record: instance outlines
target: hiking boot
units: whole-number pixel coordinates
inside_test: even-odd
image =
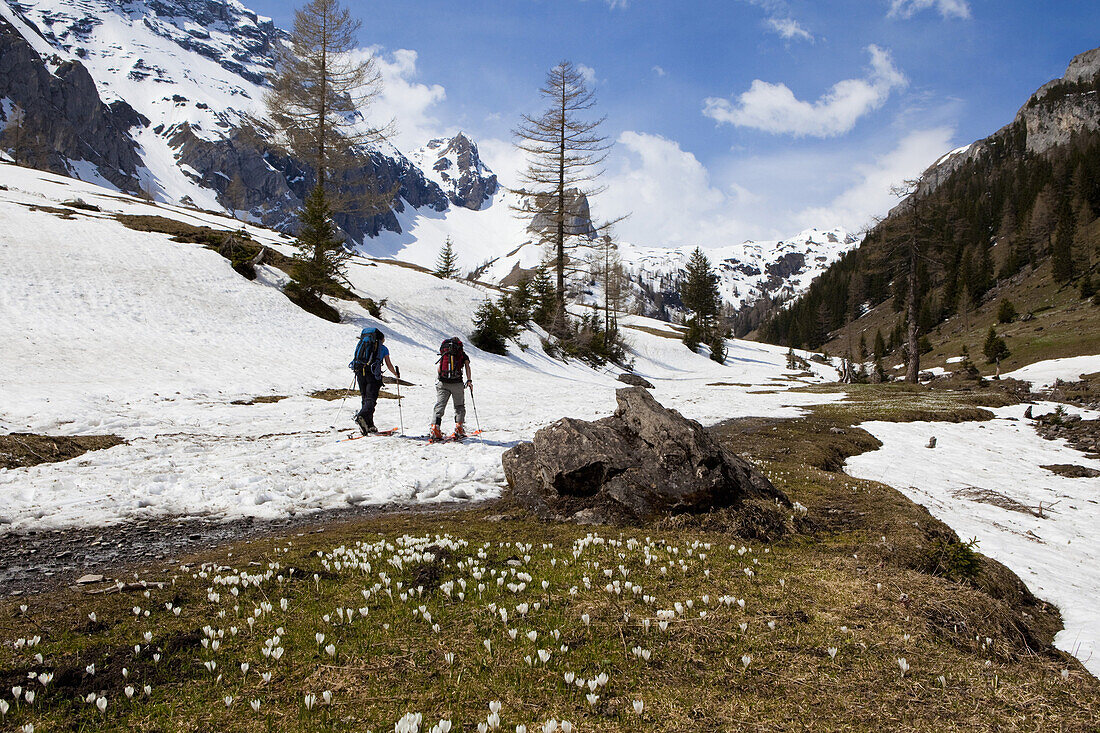
[[[369,423],[367,427],[366,433],[370,434],[374,434],[379,432],[378,428],[372,423]]]
[[[453,436],[456,440],[461,440],[467,437],[463,427],[463,423],[456,423],[455,430]]]
[[[357,425],[360,429],[362,434],[365,435],[369,434],[374,426],[367,422],[363,416],[357,415],[354,420]],[[374,430],[376,433],[376,428]]]
[[[443,436],[438,425],[433,424],[430,428],[429,435],[429,440],[436,441],[443,440]]]

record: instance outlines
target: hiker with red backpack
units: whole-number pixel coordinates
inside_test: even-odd
[[[362,406],[354,420],[364,435],[380,432],[374,423],[374,413],[379,393],[383,383],[382,370],[383,363],[396,378],[400,379],[399,369],[393,366],[390,360],[388,348],[384,345],[385,336],[381,330],[373,327],[363,328],[352,362],[348,366],[354,370],[362,399]]]
[[[429,437],[433,442],[444,439],[440,427],[448,401],[453,399],[456,424],[453,439],[460,440],[466,437],[464,429],[465,409],[463,369],[465,373],[465,386],[472,390],[472,380],[469,356],[465,354],[462,342],[457,336],[443,340],[439,350],[437,396]]]

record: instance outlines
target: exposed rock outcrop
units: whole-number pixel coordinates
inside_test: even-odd
[[[618,407],[613,415],[593,422],[564,418],[536,432],[532,442],[516,446],[503,455],[503,467],[514,499],[544,518],[595,523],[641,523],[672,514],[705,512],[712,509],[738,506],[748,497],[774,498],[788,504],[786,497],[750,464],[722,447],[700,424],[660,405],[643,387],[630,387],[617,390]]]
[[[288,157],[246,131],[239,129],[226,138],[210,140],[197,135],[185,122],[174,131],[170,143],[178,152],[178,161],[199,174],[194,178],[201,185],[217,191],[219,201],[228,208],[248,211],[257,216],[264,225],[292,233],[297,225],[297,215],[316,180],[312,169],[293,158]],[[351,239],[361,242],[366,236],[376,236],[381,230],[402,231],[395,213],[403,211],[406,202],[416,208],[426,206],[435,211],[445,211],[449,205],[447,197],[436,183],[425,178],[421,170],[395,151],[393,157],[373,151],[360,156],[361,165],[346,172],[340,187],[342,194],[353,197],[396,191],[389,208],[379,214],[354,210],[336,215],[335,221]]]
[[[567,236],[579,236],[591,238],[597,237],[597,233],[592,223],[589,203],[585,194],[578,189],[573,188],[565,190],[565,212],[564,231]],[[553,231],[556,226],[554,215],[545,212],[552,211],[554,204],[549,194],[535,197],[534,205],[538,212],[532,219],[528,227],[529,232],[546,233]]]
[[[1018,112],[1013,122],[988,137],[944,156],[922,173],[918,191],[920,195],[931,193],[963,165],[995,149],[1041,154],[1070,141],[1074,134],[1083,131],[1095,131],[1100,129],[1100,47],[1077,55],[1071,61],[1063,77],[1046,83],[1035,92]],[[907,199],[899,204],[894,210],[903,209],[909,204]]]
[[[15,151],[13,157],[21,164],[64,175],[74,174],[73,166],[83,161],[93,166],[100,176],[121,190],[135,192],[140,189],[137,173],[141,162],[136,145],[126,132],[130,127],[147,122],[126,102],[118,101],[109,106],[103,102],[89,73],[81,63],[73,61],[56,63],[53,69],[7,20],[0,18],[0,99],[8,100],[6,105],[0,107],[0,120],[5,124],[1,147]]]

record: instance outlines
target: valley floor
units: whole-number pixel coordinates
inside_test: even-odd
[[[491,292],[479,286],[444,280],[398,264],[356,258],[348,276],[357,293],[385,304],[379,320],[354,301],[333,301],[344,319],[339,325],[322,321],[293,306],[275,287],[286,275],[266,266],[256,282],[245,281],[220,255],[206,248],[122,227],[114,213],[151,214],[225,228],[242,226],[218,216],[140,202],[46,174],[0,165],[0,211],[6,224],[0,234],[0,395],[0,433],[73,436],[114,435],[125,442],[65,461],[0,470],[0,533],[13,537],[46,530],[174,521],[268,520],[375,505],[473,502],[502,494],[500,455],[558,417],[599,418],[613,409],[617,373],[554,360],[543,352],[536,332],[527,331],[506,357],[472,351],[476,406],[468,401],[468,425],[484,432],[462,444],[425,445],[433,392],[435,349],[442,338],[468,332],[476,306]],[[1016,527],[1012,512],[972,501],[950,504],[962,481],[1005,494],[1029,484],[1019,460],[1086,464],[1079,454],[1043,440],[1023,424],[1007,421],[1023,408],[1011,408],[990,423],[869,425],[886,446],[851,461],[850,470],[908,490],[967,538],[978,535],[980,550],[1010,565],[1043,596],[1066,605],[1067,628],[1058,641],[1096,672],[1100,617],[1087,601],[1075,605],[1061,594],[1063,565],[1095,566],[1100,539],[1088,536],[1096,505],[1085,500],[1097,482],[1087,479],[1035,478],[1062,500],[1047,517]],[[638,374],[653,382],[656,399],[709,426],[736,416],[796,417],[808,406],[838,402],[845,394],[790,390],[835,378],[835,369],[814,364],[810,372],[787,371],[785,348],[731,340],[725,366],[687,352],[664,323],[631,317],[625,321]],[[350,386],[349,360],[361,327],[379,326],[407,385],[378,403],[379,426],[405,428],[399,435],[346,442],[357,397],[328,402],[311,394]],[[997,538],[1034,531],[1057,555],[1059,565]],[[1073,576],[1087,599],[1100,597],[1097,578],[1081,571]],[[285,251],[285,242],[273,232],[246,227],[255,240]],[[919,449],[931,434],[940,435],[942,450]],[[1012,482],[984,481],[982,471],[1014,476]],[[1042,497],[1033,490],[1014,499],[1031,507]],[[100,210],[64,206],[76,197]],[[60,573],[94,571],[62,562]],[[945,474],[962,466],[968,472],[952,479]],[[986,458],[974,458],[980,446],[993,452]]]

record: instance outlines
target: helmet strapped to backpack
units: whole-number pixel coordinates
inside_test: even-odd
[[[462,380],[462,369],[465,364],[466,360],[462,341],[457,337],[453,337],[444,340],[441,344],[439,351],[440,357],[438,375],[441,381],[453,382]]]
[[[381,356],[380,358],[381,345],[384,340],[384,333],[375,327],[367,327],[362,330],[353,360],[349,365],[357,374],[365,374],[369,372],[380,374]]]

